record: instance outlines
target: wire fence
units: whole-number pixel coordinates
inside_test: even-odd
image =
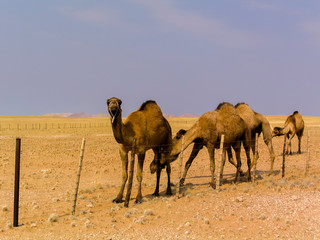
[[[0,132],[3,131],[12,131],[33,130],[44,130],[65,129],[69,129],[90,128],[95,128],[110,127],[110,123],[111,122],[108,121],[100,123],[93,122],[93,123],[89,122],[89,123],[85,122],[83,123],[75,122],[73,123],[69,122],[63,123],[64,122],[54,123],[4,123],[0,123]]]
[[[69,136],[68,138],[48,139],[47,138],[22,140],[21,187],[20,205],[24,221],[37,221],[46,217],[51,213],[66,214],[71,214],[72,202],[82,136]],[[115,141],[113,136],[103,136],[93,135],[88,138],[84,158],[84,165],[83,180],[80,184],[80,211],[89,211],[87,206],[98,198],[107,201],[117,192],[120,185],[120,173],[116,179],[108,176],[114,172],[120,172],[121,167],[120,158],[118,152],[118,145]],[[10,139],[0,139],[0,206],[5,216],[3,221],[10,221],[12,211],[14,179],[14,142]],[[309,168],[313,170],[308,172],[313,175],[320,168],[320,164],[317,160],[320,156],[319,146],[320,132],[318,128],[307,129],[310,137],[309,141],[306,133],[302,145],[304,154],[292,156],[298,160],[286,165],[287,170],[295,167],[304,172],[307,157],[311,155],[313,160],[308,162]],[[1,130],[34,130],[82,128],[110,127],[110,121],[106,123],[75,123],[31,124],[25,125],[17,124],[5,127],[2,123]],[[280,163],[283,143],[283,138],[273,138],[273,143],[277,157],[277,162]],[[260,136],[259,143],[260,159],[269,159],[269,154]],[[184,164],[190,155],[190,146],[181,160]],[[163,148],[165,153],[169,153],[168,147],[174,146],[166,144],[157,147]],[[147,157],[150,163],[153,159],[153,154],[151,150]],[[178,171],[174,171],[174,179],[178,179]],[[296,140],[292,143],[295,150],[297,144]],[[216,155],[216,162],[220,160],[219,155]],[[148,145],[149,149],[156,145]],[[202,143],[194,142],[195,146]],[[180,162],[175,161],[176,167]],[[205,162],[208,170],[209,163]],[[148,176],[147,180],[152,178]]]

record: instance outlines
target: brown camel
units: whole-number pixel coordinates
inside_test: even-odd
[[[125,122],[123,124],[122,119],[121,100],[114,97],[107,100],[108,110],[111,118],[112,128],[115,139],[120,145],[120,150],[119,150],[122,163],[122,182],[120,190],[117,196],[112,202],[122,202],[123,193],[128,176],[128,152],[132,150],[134,139],[136,140],[135,154],[138,156],[137,177],[138,183],[138,192],[136,198],[136,202],[141,202],[142,197],[141,188],[143,165],[146,151],[150,149],[154,151],[155,156],[154,160],[159,167],[160,163],[160,158],[170,151],[172,143],[172,135],[171,128],[167,120],[164,118],[160,108],[155,101],[149,100],[142,104],[138,110],[132,113],[127,117]],[[167,171],[168,177],[167,194],[171,194],[170,179],[170,163],[166,160]],[[157,171],[157,186],[154,195],[159,195],[159,183],[161,168]]]
[[[176,143],[173,147],[170,155],[168,159],[171,162],[176,159],[182,150],[186,149],[191,143],[195,143],[191,154],[185,166],[183,177],[180,181],[182,185],[188,170],[193,160],[204,145],[207,147],[210,158],[211,181],[210,184],[213,188],[216,188],[216,184],[214,172],[215,170],[215,149],[220,148],[220,143],[221,135],[225,135],[224,140],[223,155],[220,172],[222,176],[223,167],[226,157],[226,153],[228,151],[229,161],[234,164],[237,168],[235,179],[235,183],[238,179],[241,167],[240,151],[241,143],[242,141],[247,155],[248,173],[248,180],[251,180],[250,167],[251,163],[250,156],[250,132],[245,123],[240,117],[232,104],[228,103],[221,103],[215,111],[204,113],[198,120],[187,132],[180,131],[179,135],[184,135],[184,138],[176,139]],[[231,147],[233,147],[236,153],[237,164],[232,160]],[[150,168],[155,169],[155,164],[151,163]],[[165,164],[164,159],[161,159],[161,165]],[[183,149],[182,148],[182,144],[184,141]]]
[[[301,154],[301,139],[303,135],[304,129],[304,121],[301,115],[298,111],[295,111],[294,113],[289,116],[286,120],[283,128],[277,127],[276,126],[273,130],[273,137],[276,136],[286,135],[288,139],[287,149],[286,150],[286,154],[292,154],[291,145],[291,141],[294,136],[297,135],[298,141],[298,154]]]
[[[267,119],[261,114],[253,111],[250,107],[250,106],[244,103],[238,103],[235,107],[237,111],[240,116],[245,122],[249,128],[251,132],[251,148],[254,156],[255,152],[255,144],[254,139],[257,132],[259,137],[262,131],[264,141],[267,146],[269,151],[271,164],[270,168],[269,175],[273,175],[273,168],[275,157],[275,156],[272,144],[272,131],[269,123]],[[258,156],[257,155],[257,159],[253,159],[251,166],[251,169],[254,163],[260,157]]]

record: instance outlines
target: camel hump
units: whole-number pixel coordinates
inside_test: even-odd
[[[298,114],[299,112],[298,111],[294,111],[293,114],[294,116],[294,114]]]
[[[140,107],[137,112],[142,112],[151,116],[151,115],[156,116],[163,116],[162,112],[160,108],[155,101],[151,100],[147,100],[149,101],[144,102]]]
[[[236,108],[238,112],[249,114],[255,114],[255,113],[249,105],[245,103],[240,103],[236,104],[235,108]]]
[[[230,106],[234,107],[231,103],[227,102],[223,102],[221,103],[217,106],[216,110],[219,110],[224,107],[229,106],[230,108]]]
[[[235,107],[236,108],[242,105],[249,106],[247,103],[243,102],[240,102],[236,104]]]
[[[138,111],[142,111],[146,110],[149,106],[153,106],[158,104],[153,100],[148,100],[142,104],[138,110]]]

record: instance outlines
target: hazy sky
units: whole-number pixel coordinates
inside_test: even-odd
[[[33,0],[1,0],[0,5],[0,115],[39,115],[56,112],[84,112],[93,114],[106,112],[106,99],[115,96],[122,99],[124,115],[136,110],[145,100],[154,99],[166,114],[201,114],[215,109],[219,102],[226,101],[233,103],[246,102],[256,111],[268,115],[288,115],[297,109],[302,115],[320,116],[320,0],[271,0],[267,1],[251,0],[86,0],[57,0],[53,1]]]

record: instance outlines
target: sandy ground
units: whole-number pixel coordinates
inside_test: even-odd
[[[173,196],[165,196],[167,178],[164,172],[161,176],[160,197],[151,196],[155,188],[155,175],[150,174],[149,165],[154,155],[149,151],[146,158],[143,179],[143,202],[135,205],[134,201],[137,191],[135,178],[129,208],[125,208],[122,204],[113,203],[112,199],[117,195],[121,182],[121,164],[117,146],[109,126],[90,128],[68,128],[37,130],[1,130],[0,135],[0,239],[217,239],[320,239],[320,118],[306,118],[307,127],[302,146],[303,154],[294,154],[286,158],[286,177],[282,180],[281,175],[283,138],[274,138],[273,143],[276,155],[274,176],[268,176],[270,164],[268,151],[260,136],[259,143],[260,158],[257,167],[257,177],[255,182],[248,182],[244,176],[237,185],[233,183],[235,168],[226,162],[224,177],[220,190],[214,190],[209,187],[210,176],[208,155],[206,149],[201,150],[190,169],[179,197],[177,193],[177,187],[179,168],[179,161],[175,161],[172,165]],[[13,211],[14,161],[16,135],[22,137],[19,227],[12,227]],[[80,182],[80,188],[75,215],[71,215],[82,138],[87,138],[82,172]],[[190,127],[193,121],[176,120],[170,120],[174,133],[180,129]],[[307,131],[310,131],[310,167],[308,176],[304,176],[307,157]],[[284,117],[269,117],[273,126],[283,123]],[[184,164],[189,156],[192,145],[184,153]],[[293,151],[297,152],[297,139],[293,143]],[[247,169],[243,152],[243,170]]]

